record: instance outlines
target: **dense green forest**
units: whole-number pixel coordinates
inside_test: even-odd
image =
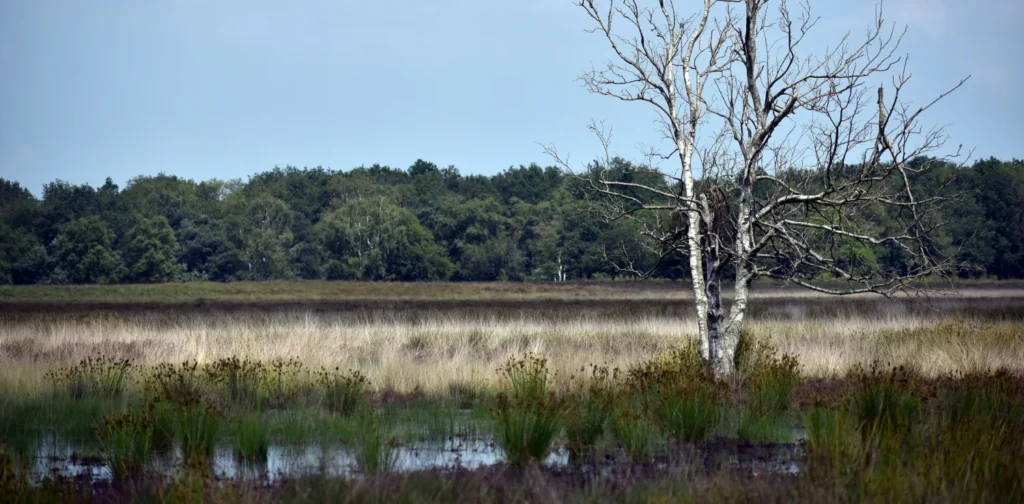
[[[463,175],[454,167],[442,168],[420,159],[405,170],[376,165],[343,172],[324,169],[278,168],[251,176],[248,182],[212,180],[197,182],[163,174],[133,178],[122,190],[108,178],[104,186],[74,185],[59,180],[44,186],[41,200],[14,181],[0,179],[0,283],[28,284],[133,283],[288,279],[419,280],[495,281],[604,279],[622,277],[614,263],[633,253],[629,260],[654,269],[656,278],[679,278],[688,274],[679,259],[645,251],[629,221],[606,221],[598,210],[600,202],[584,181],[552,167],[519,166],[493,176]],[[959,272],[962,277],[1024,278],[1024,161],[987,159],[968,166],[942,164],[921,177],[922,191],[943,191],[956,196],[943,209],[945,223],[937,239],[949,250],[960,250],[964,263]],[[646,170],[617,158],[609,168],[617,177],[643,179]],[[901,256],[880,250],[867,254],[875,262],[899,262]]]

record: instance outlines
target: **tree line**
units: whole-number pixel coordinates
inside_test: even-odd
[[[587,175],[600,169],[603,177],[630,182],[658,177],[653,170],[615,157],[606,167],[593,164],[579,176],[535,164],[510,168],[494,176],[464,175],[457,169],[418,160],[406,170],[377,165],[342,172],[321,168],[276,168],[251,176],[248,181],[195,181],[165,174],[135,177],[122,189],[108,178],[104,186],[75,185],[59,180],[45,185],[40,199],[16,182],[0,178],[0,284],[140,283],[293,279],[396,281],[499,281],[613,279],[648,270],[656,278],[680,279],[687,275],[683,257],[658,250],[638,234],[630,219],[607,220],[603,196],[593,191]],[[946,163],[925,173],[917,183],[927,193],[948,195],[937,236],[938,245],[959,255],[961,278],[1024,278],[1024,161],[989,159],[963,166]],[[898,269],[907,258],[884,244],[856,251],[865,265]],[[888,216],[880,212],[872,224],[885,228]]]

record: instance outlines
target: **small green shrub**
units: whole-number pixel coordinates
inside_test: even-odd
[[[137,473],[152,457],[154,447],[153,438],[154,426],[151,410],[143,411],[137,411],[129,409],[126,413],[104,417],[103,424],[96,429],[99,443],[103,450],[108,463],[114,474],[118,476],[125,476]]]
[[[707,438],[721,420],[723,405],[728,401],[728,386],[714,378],[705,368],[699,357],[695,342],[684,347],[659,356],[629,370],[624,385],[626,394],[642,401],[641,410],[647,412],[674,440],[690,442]]]
[[[546,359],[533,353],[529,353],[520,358],[510,357],[504,366],[499,369],[499,374],[502,379],[505,393],[511,397],[526,402],[530,402],[542,400],[548,395],[549,375]]]
[[[319,373],[318,380],[324,390],[324,399],[327,407],[330,411],[344,415],[350,415],[357,410],[370,382],[358,371],[352,370],[347,373],[343,373],[336,367],[334,371],[323,370]]]
[[[73,399],[79,399],[87,397],[113,397],[121,395],[124,390],[126,382],[131,379],[135,368],[130,359],[117,359],[101,355],[81,360],[78,364],[49,371],[47,375],[57,393],[62,393]]]
[[[652,392],[660,393],[667,389],[673,389],[680,386],[691,387],[698,385],[715,385],[716,381],[710,372],[706,368],[700,358],[695,341],[684,346],[664,353],[632,368],[627,371],[624,384],[630,393],[641,394]]]

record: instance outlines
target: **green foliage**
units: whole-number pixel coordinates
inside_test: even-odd
[[[177,261],[179,253],[179,247],[173,230],[170,226],[166,217],[160,216],[147,219],[142,219],[128,232],[127,237],[129,241],[125,251],[125,258],[129,268],[129,276],[132,281],[142,283],[156,283],[165,282],[178,278],[180,267]]]
[[[183,407],[198,405],[205,399],[208,388],[208,383],[200,372],[198,363],[193,360],[184,362],[179,365],[164,363],[157,366],[149,377],[147,386],[151,391],[152,396],[155,400],[166,402],[173,405]]]
[[[116,235],[108,229],[107,224],[97,216],[77,219],[61,227],[59,234],[51,246],[52,250],[51,255],[56,265],[53,277],[55,283],[115,283],[123,277],[126,271],[119,254],[111,249]]]
[[[789,440],[792,436],[791,429],[784,415],[790,410],[795,390],[800,380],[799,365],[795,357],[788,355],[779,356],[777,350],[767,341],[752,341],[749,335],[743,334],[736,353],[737,368],[746,383],[746,400],[740,413],[740,422],[737,433],[741,439],[756,442],[777,442]]]
[[[222,413],[212,405],[200,403],[185,405],[178,404],[173,410],[176,439],[180,444],[183,456],[187,460],[193,459],[197,456],[208,456],[213,453],[216,438],[220,428]]]
[[[858,460],[863,456],[861,441],[852,425],[846,412],[833,410],[821,407],[815,407],[804,415],[804,424],[808,454],[815,468],[830,471],[851,471],[856,468]]]
[[[355,199],[326,214],[317,226],[317,230],[333,260],[328,272],[330,278],[366,280],[443,280],[449,277],[453,267],[441,248],[435,244],[433,235],[423,227],[413,213],[386,200]]]
[[[882,438],[905,436],[912,427],[920,406],[920,399],[915,395],[917,375],[905,367],[899,367],[884,371],[876,361],[869,369],[857,368],[851,373],[859,385],[853,399],[853,411],[861,435],[868,440],[878,440]]]
[[[273,278],[288,278],[292,276],[289,264],[288,250],[294,245],[292,229],[293,213],[286,203],[269,195],[264,194],[253,197],[240,193],[231,195],[228,205],[232,232],[228,233],[228,237],[235,249],[240,265],[239,278],[250,280],[265,280]]]
[[[618,279],[627,264],[638,270],[653,269],[653,277],[677,279],[689,275],[685,258],[675,253],[662,258],[648,238],[636,234],[636,220],[604,221],[601,213],[631,210],[629,204],[595,193],[586,178],[643,184],[670,191],[666,181],[648,168],[614,157],[608,164],[592,163],[578,179],[551,167],[519,166],[490,177],[460,174],[458,169],[418,160],[406,170],[377,165],[340,172],[317,167],[304,169],[288,166],[254,174],[247,182],[211,180],[198,182],[164,174],[132,178],[122,191],[110,180],[98,188],[58,181],[45,185],[40,200],[15,182],[0,179],[0,283],[87,283],[309,279],[521,281],[532,280]],[[920,194],[944,197],[944,206],[927,217],[937,226],[929,246],[935,254],[962,254],[961,277],[1024,278],[1024,161],[984,159],[967,168],[921,157],[911,161],[916,168],[931,163],[933,169],[907,173]],[[875,244],[814,234],[810,243],[831,249],[837,265],[853,273],[905,274],[918,266],[894,243]],[[843,221],[848,230],[873,235],[896,228],[904,216],[869,205],[853,205],[843,214],[825,212],[816,217],[824,222]],[[631,215],[651,227],[673,222],[667,212],[645,212]],[[812,187],[818,172],[791,171],[779,176],[809,178]],[[638,188],[624,187],[626,195],[648,196]],[[792,265],[768,263],[783,274]],[[759,186],[753,197],[768,197]]]

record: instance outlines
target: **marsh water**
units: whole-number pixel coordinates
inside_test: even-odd
[[[212,472],[218,479],[259,481],[273,483],[287,478],[311,475],[330,477],[358,478],[362,476],[356,451],[350,447],[321,444],[300,445],[270,445],[263,460],[242,460],[233,449],[223,446],[214,449],[210,462]],[[797,474],[800,470],[800,458],[804,454],[802,429],[794,432],[795,443],[761,445],[721,446],[691,450],[684,456],[660,456],[643,465],[646,470],[665,471],[686,464],[703,466],[710,463],[753,476],[764,474]],[[412,443],[395,447],[391,453],[390,471],[402,473],[431,470],[473,470],[505,463],[502,451],[490,438],[451,437],[440,441]],[[76,479],[99,483],[113,479],[112,470],[101,457],[82,456],[71,444],[50,440],[39,445],[35,452],[30,470],[32,482],[38,483],[47,478]],[[549,468],[582,473],[595,472],[606,473],[637,465],[610,454],[581,461],[572,459],[567,449],[560,447],[547,456],[542,465]],[[153,466],[159,474],[172,478],[179,470],[182,459],[180,450],[176,447],[154,458]]]

